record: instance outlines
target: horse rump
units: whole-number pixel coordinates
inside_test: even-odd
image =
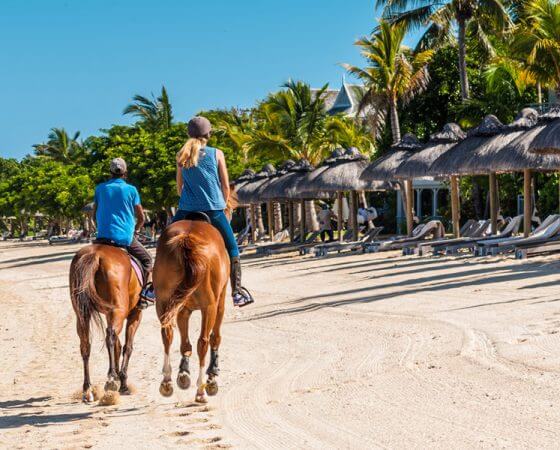
[[[83,253],[79,252],[74,257],[71,264],[70,273],[70,290],[71,298],[78,320],[83,328],[88,326],[90,317],[101,331],[104,327],[100,313],[106,313],[111,310],[111,306],[99,296],[95,284],[95,276],[100,267],[99,256],[94,252]]]
[[[190,232],[184,232],[170,238],[166,244],[172,253],[180,252],[184,253],[178,259],[182,262],[185,272],[185,276],[165,305],[160,319],[163,327],[168,327],[173,326],[174,321],[185,299],[191,296],[198,288],[202,282],[208,266],[208,253],[207,249],[208,243],[207,239],[200,235]]]

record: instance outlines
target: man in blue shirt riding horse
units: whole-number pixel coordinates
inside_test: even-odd
[[[111,161],[110,166],[111,179],[98,185],[95,190],[94,205],[94,215],[97,226],[97,239],[95,243],[107,244],[123,248],[140,262],[146,277],[138,307],[144,309],[155,300],[154,294],[151,284],[152,258],[144,247],[135,236],[141,230],[144,223],[144,214],[137,189],[125,181],[127,170],[126,162],[121,158],[116,158]]]

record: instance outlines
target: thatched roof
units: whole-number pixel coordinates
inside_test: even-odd
[[[560,152],[553,151],[554,143],[554,139],[558,140],[556,133],[560,132],[560,109],[554,108],[547,113],[539,116],[538,124],[520,135],[499,151],[496,153],[494,165],[498,172],[514,172],[529,169],[536,171],[560,171]]]
[[[258,195],[258,190],[263,184],[268,182],[268,179],[276,174],[276,170],[271,164],[266,164],[261,171],[256,174],[249,180],[239,187],[236,191],[239,203],[247,205],[248,204],[260,203],[261,201]]]
[[[459,143],[441,154],[433,163],[429,169],[428,174],[435,176],[466,175],[471,173],[471,162],[475,155],[476,149],[483,145],[496,136],[501,134],[506,130],[506,126],[500,122],[496,116],[488,114],[478,126],[472,129],[467,133],[467,137]]]
[[[329,159],[327,159],[323,165],[303,178],[298,183],[298,188],[301,196],[312,198],[319,192],[330,192],[364,190],[382,190],[392,188],[390,184],[379,182],[370,182],[360,179],[361,174],[369,164],[369,159],[355,148],[350,148],[342,152],[339,150],[335,150]]]
[[[433,162],[439,157],[464,139],[466,135],[459,125],[452,123],[448,123],[438,132],[431,135],[429,140],[423,149],[414,153],[400,166],[395,170],[395,178],[410,179],[430,176],[429,169]]]
[[[542,115],[540,119],[541,123],[546,125],[530,144],[529,151],[541,153],[560,153],[560,105],[553,108],[548,112]]]
[[[317,171],[313,172],[306,182],[306,186],[302,186],[306,196],[317,192],[330,192],[360,190],[368,190],[368,183],[359,179],[362,173],[368,165],[370,160],[353,147],[341,153],[340,149],[335,150],[333,153]]]
[[[297,186],[298,180],[304,177],[315,169],[307,160],[302,160],[296,163],[292,161],[290,164],[284,164],[283,169],[279,171],[282,175],[271,180],[261,192],[261,196],[263,200],[282,200],[298,198],[298,193]]]
[[[406,160],[412,156],[413,152],[417,151],[422,148],[422,144],[415,135],[408,133],[398,143],[393,145],[388,153],[372,162],[364,171],[361,176],[362,180],[369,181],[391,181],[395,179],[395,172]]]

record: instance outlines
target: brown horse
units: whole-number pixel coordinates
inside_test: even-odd
[[[172,395],[173,389],[171,378],[172,372],[169,353],[173,338],[173,325],[176,320],[181,336],[181,360],[177,381],[178,386],[182,389],[187,389],[190,385],[189,359],[192,354],[192,346],[189,340],[188,322],[192,312],[201,309],[202,322],[197,347],[200,369],[197,383],[196,402],[206,402],[205,389],[209,396],[217,394],[218,386],[215,378],[218,374],[218,350],[221,340],[220,329],[224,313],[224,303],[229,276],[230,264],[223,240],[219,232],[211,225],[205,222],[182,220],[168,226],[159,239],[153,275],[153,281],[157,298],[156,309],[160,320],[164,352],[163,379],[160,386],[160,393],[167,397]],[[211,348],[210,362],[205,374],[204,367],[209,344]],[[208,374],[208,382],[204,379]]]
[[[125,251],[109,245],[93,244],[85,247],[76,253],[70,266],[70,291],[73,307],[77,317],[77,332],[80,339],[80,347],[84,368],[83,400],[88,403],[94,400],[89,373],[89,360],[91,344],[90,335],[90,327],[92,319],[102,330],[103,324],[101,314],[105,316],[107,325],[105,338],[109,356],[109,370],[105,390],[119,391],[125,394],[129,392],[127,382],[127,372],[129,361],[133,348],[133,339],[141,320],[142,312],[136,307],[141,289],[141,285],[132,267],[129,256]],[[119,338],[126,318],[126,339],[123,354],[122,366],[118,369],[122,347]],[[120,390],[116,378],[120,378]]]

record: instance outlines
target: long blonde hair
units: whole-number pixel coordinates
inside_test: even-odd
[[[198,163],[200,151],[203,148],[207,145],[208,139],[205,137],[200,137],[198,138],[189,138],[177,154],[177,164],[182,167],[187,168],[196,167]]]

